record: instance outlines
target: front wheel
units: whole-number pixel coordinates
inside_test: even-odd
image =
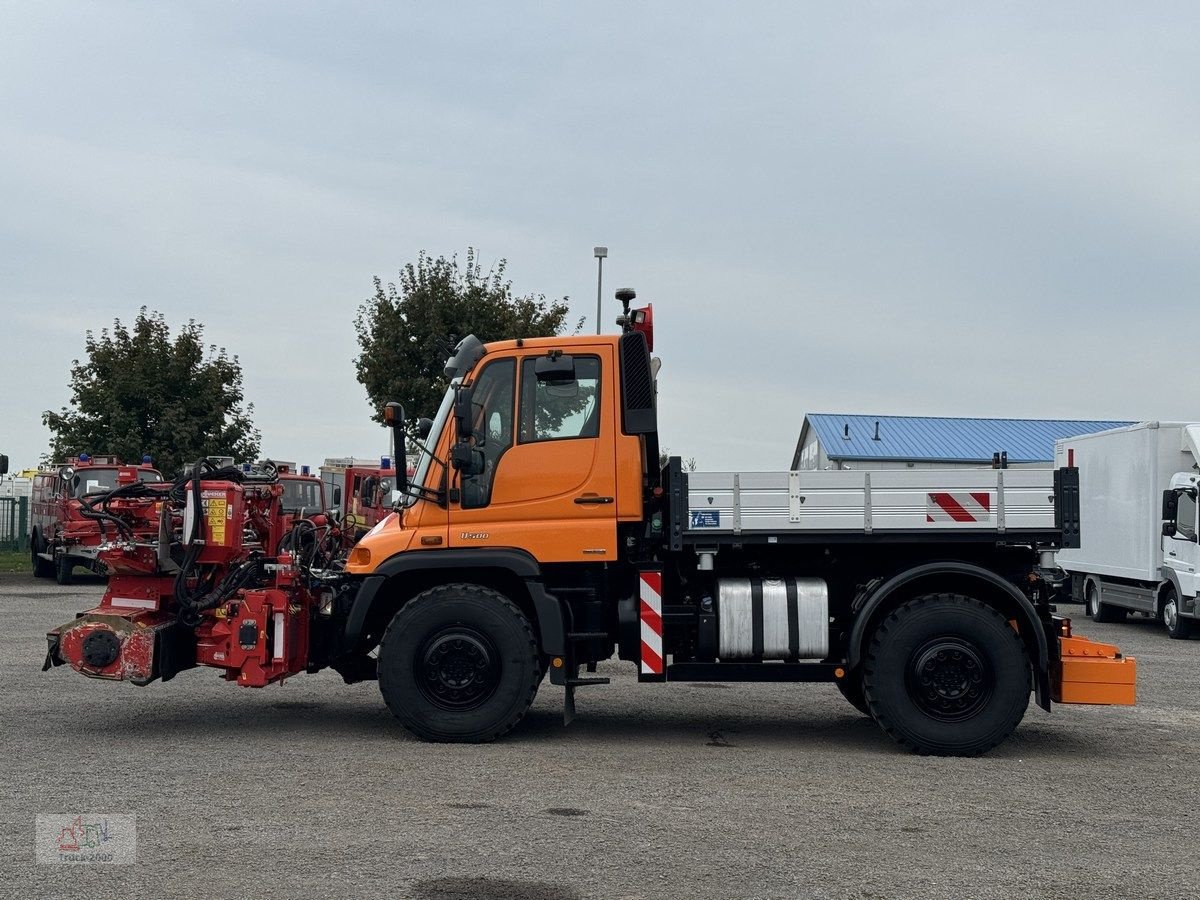
[[[1160,612],[1160,618],[1170,638],[1183,640],[1191,637],[1193,630],[1193,621],[1183,617],[1180,613],[1178,598],[1174,587],[1168,587],[1165,592]]]
[[[536,638],[528,619],[517,606],[501,593],[475,584],[454,584],[434,587],[412,598],[396,613],[380,642],[378,665],[379,687],[390,710],[411,733],[427,741],[485,743],[505,735],[522,719],[533,701],[543,674]]]
[[[64,553],[55,557],[54,570],[55,579],[57,584],[65,586],[73,583],[73,572],[75,564],[74,559],[70,556]]]
[[[1022,720],[1031,692],[1031,666],[1022,640],[1003,615],[975,598],[954,594],[933,594],[914,598],[890,613],[878,626],[871,641],[863,674],[865,695],[872,714],[883,730],[903,745],[923,754],[971,756],[984,752],[1004,741]]]
[[[31,535],[30,542],[32,561],[32,569],[34,577],[39,578],[47,578],[52,577],[55,573],[53,564],[40,555],[41,546],[41,540],[36,531]]]

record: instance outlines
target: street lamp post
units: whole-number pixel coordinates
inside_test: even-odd
[[[596,329],[597,334],[601,334],[602,302],[602,278],[603,260],[608,256],[608,247],[598,246],[594,248],[594,255],[597,260],[598,265],[597,288],[597,306]]]

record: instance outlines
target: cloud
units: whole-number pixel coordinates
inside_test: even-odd
[[[1156,15],[1103,4],[920,7],[780,5],[608,5],[589,14],[536,6],[417,9],[299,4],[277,9],[100,8],[47,4],[9,9],[0,78],[0,232],[4,338],[23,352],[0,354],[1,399],[4,451],[22,465],[46,446],[38,415],[65,402],[67,366],[82,351],[82,333],[151,305],[178,323],[195,316],[212,339],[240,356],[268,452],[311,463],[333,454],[374,455],[384,444],[353,374],[353,312],[377,273],[387,279],[421,250],[450,254],[477,245],[485,262],[507,256],[517,289],[571,297],[575,316],[594,314],[594,244],[609,245],[604,291],[628,283],[656,305],[664,442],[714,468],[786,466],[805,411],[1200,419],[1189,393],[1168,390],[1182,356],[1168,338],[1192,321],[1200,266],[1192,245],[1200,215],[1194,7],[1175,4]]]

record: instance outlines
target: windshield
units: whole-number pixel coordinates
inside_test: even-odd
[[[312,512],[323,511],[324,506],[321,485],[318,481],[311,480],[280,479],[284,490],[281,505],[284,512],[296,513],[301,511]]]
[[[71,489],[72,496],[77,499],[82,497],[86,494],[108,491],[118,487],[118,468],[98,468],[89,466],[77,470],[73,478]],[[137,469],[137,474],[140,481],[154,483],[163,481],[162,475],[155,470],[143,469]]]
[[[411,484],[418,486],[426,486],[432,489],[436,489],[437,485],[427,483],[427,476],[431,467],[432,459],[431,453],[437,445],[441,434],[449,418],[454,399],[455,387],[461,383],[461,378],[455,378],[447,389],[435,417],[429,434],[424,444],[430,449],[430,453],[421,452]],[[404,499],[404,505],[409,506],[416,502],[417,497],[414,492]]]

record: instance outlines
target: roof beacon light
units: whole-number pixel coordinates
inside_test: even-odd
[[[142,461],[143,465],[152,465],[153,461],[151,454],[143,454]]]
[[[300,471],[301,475],[306,476],[310,475],[310,465],[302,465]]]
[[[247,462],[242,464],[242,471],[245,473],[250,473],[252,470],[252,464]]]
[[[89,454],[85,453],[80,453],[78,457],[78,461],[82,463],[89,462],[91,458]]]
[[[384,456],[380,458],[380,468],[385,470],[393,468],[390,457]]]

